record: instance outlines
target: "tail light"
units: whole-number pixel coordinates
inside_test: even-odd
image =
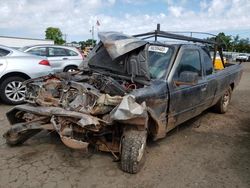
[[[84,55],[82,51],[78,49],[78,52],[81,54],[83,61],[85,57],[84,56]]]
[[[50,66],[50,64],[48,60],[43,60],[38,63],[41,65]]]

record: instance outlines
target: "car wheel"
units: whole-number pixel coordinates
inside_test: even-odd
[[[77,67],[75,66],[69,66],[65,68],[64,71],[65,72],[72,72],[77,71]]]
[[[215,111],[222,114],[226,112],[228,110],[229,104],[231,100],[232,90],[230,86],[224,93],[222,97],[220,99],[216,104],[214,107]]]
[[[146,145],[147,132],[145,131],[130,130],[125,133],[123,138],[122,140],[122,144],[121,149],[122,147],[121,156],[121,167],[123,171],[134,174],[135,173],[137,173],[141,167],[143,163],[143,160],[145,157],[144,153]]]
[[[25,79],[21,77],[10,77],[8,78],[7,78],[1,83],[0,88],[0,96],[3,101],[4,102],[8,104],[14,104],[14,105],[23,103],[23,102],[25,98],[26,87],[22,85],[23,81],[25,81]]]

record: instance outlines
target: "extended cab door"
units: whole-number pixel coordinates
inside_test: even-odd
[[[183,45],[180,49],[177,57],[169,77],[170,97],[169,114],[169,118],[173,120],[173,125],[175,126],[199,114],[203,110],[204,106],[204,101],[206,96],[205,94],[207,87],[207,82],[204,76],[202,65],[201,60],[202,62],[201,49],[195,46]]]
[[[215,94],[217,90],[218,85],[215,77],[213,63],[209,53],[202,49],[201,52],[202,61],[204,76],[207,82],[207,87],[205,88],[204,97],[204,106],[203,110],[207,109],[208,108],[212,105],[214,98]]]

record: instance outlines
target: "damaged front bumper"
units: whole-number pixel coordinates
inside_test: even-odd
[[[89,144],[94,145],[99,150],[113,153],[120,152],[120,143],[124,129],[130,125],[140,127],[145,130],[147,125],[147,112],[145,103],[139,104],[135,102],[135,98],[133,96],[129,95],[123,97],[119,96],[110,96],[107,94],[101,94],[97,99],[92,107],[84,108],[78,106],[75,110],[65,109],[61,107],[51,106],[38,106],[31,104],[20,105],[13,108],[6,114],[9,121],[12,126],[4,135],[7,141],[11,145],[19,144],[42,130],[56,131],[60,136],[62,142],[67,146],[73,149],[87,150]],[[74,100],[68,105],[72,107]],[[78,94],[77,100],[82,101]]]

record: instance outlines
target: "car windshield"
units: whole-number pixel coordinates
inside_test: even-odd
[[[148,63],[150,75],[153,79],[157,79],[161,78],[165,75],[169,64],[173,53],[173,49],[164,46],[150,45],[148,49],[149,65]]]

